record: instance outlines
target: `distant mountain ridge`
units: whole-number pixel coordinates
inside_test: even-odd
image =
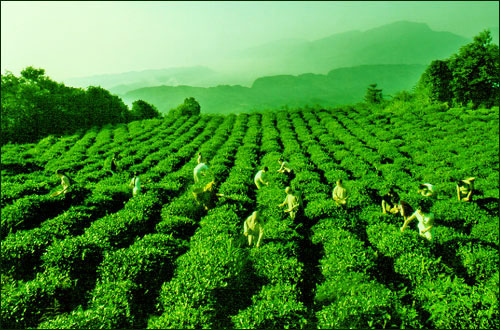
[[[207,67],[201,66],[194,66],[192,67],[182,67],[154,70],[134,71],[117,74],[109,74],[85,77],[74,78],[65,80],[66,84],[76,87],[86,87],[90,85],[99,85],[117,94],[122,94],[134,89],[145,87],[156,86],[166,84],[174,86],[185,84],[197,84],[216,75],[215,71]]]
[[[143,88],[128,92],[121,98],[128,104],[138,99],[154,104],[160,111],[165,113],[183,102],[185,98],[192,96],[199,102],[203,113],[235,113],[256,110],[276,109],[285,106],[291,107],[312,106],[319,104],[323,106],[333,106],[358,102],[362,100],[369,84],[376,83],[383,89],[383,95],[389,95],[404,89],[408,90],[414,86],[425,69],[425,65],[412,65],[399,64],[395,65],[369,65],[331,70],[327,75],[309,73],[296,76],[290,75],[283,75],[264,77],[257,79],[250,88],[237,85],[230,86],[226,85],[206,88],[186,86],[162,86]]]
[[[233,54],[221,54],[221,62],[211,64],[210,67],[202,66],[153,70],[67,79],[64,83],[77,87],[85,87],[89,85],[99,85],[119,95],[138,88],[165,85],[173,86],[186,85],[201,87],[209,87],[221,84],[227,85],[240,84],[248,87],[258,78],[264,76],[288,74],[296,75],[306,73],[324,74],[336,68],[378,64],[420,64],[427,65],[433,60],[446,58],[459,49],[463,45],[471,41],[471,39],[447,32],[437,32],[430,29],[426,24],[402,21],[385,25],[362,32],[352,31],[336,34],[314,41],[295,39],[280,40],[244,50]]]
[[[427,24],[402,21],[389,24],[362,32],[358,31],[351,31],[333,35],[325,38],[310,42],[297,42],[283,49],[277,44],[275,48],[270,44],[249,49],[247,59],[251,59],[255,63],[254,72],[271,72],[271,74],[298,74],[307,72],[316,73],[325,73],[332,69],[343,67],[377,64],[423,64],[427,65],[433,60],[446,58],[455,52],[463,45],[471,41],[470,39],[448,32],[439,32],[431,30]],[[245,54],[239,54],[243,59],[232,58],[234,66],[242,66],[245,61]]]

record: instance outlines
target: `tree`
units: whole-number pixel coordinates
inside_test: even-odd
[[[383,98],[382,93],[382,89],[377,89],[377,84],[370,84],[368,88],[364,99],[367,103],[374,104],[379,104],[382,102]]]
[[[28,67],[21,71],[21,75],[17,77],[9,72],[1,76],[1,125],[2,133],[1,140],[2,144],[9,142],[20,143],[32,142],[37,139],[50,134],[60,135],[73,132],[81,128],[85,129],[95,125],[124,122],[129,121],[129,109],[120,98],[99,87],[90,87],[86,90],[68,87],[61,83],[57,83],[45,75],[45,70]]]
[[[161,114],[154,105],[152,105],[142,100],[137,100],[133,102],[132,106],[131,115],[134,120],[145,119],[157,118],[161,117]]]
[[[201,109],[200,104],[196,101],[194,97],[190,97],[185,99],[183,104],[180,105],[176,108],[171,110],[171,114],[175,116],[182,116],[187,115],[191,116],[195,115],[199,115]]]
[[[422,75],[418,84],[418,89],[426,94],[434,101],[447,102],[451,102],[453,95],[451,89],[452,72],[449,66],[449,60],[435,60],[428,66]]]
[[[449,63],[452,75],[451,84],[454,102],[459,105],[464,105],[472,102],[474,108],[481,106],[489,107],[499,104],[499,88],[500,80],[499,57],[499,49],[498,45],[492,43],[491,31],[485,30],[475,37],[473,42],[461,47],[458,53],[451,56]]]

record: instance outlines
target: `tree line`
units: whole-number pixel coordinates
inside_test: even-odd
[[[20,76],[16,76],[10,72],[1,75],[1,145],[9,142],[16,143],[24,143],[33,142],[48,135],[62,135],[72,133],[80,129],[87,129],[93,126],[101,126],[105,124],[125,123],[136,120],[161,117],[161,113],[153,106],[142,100],[134,101],[130,110],[118,96],[113,95],[107,90],[100,87],[90,86],[86,89],[69,87],[52,80],[46,76],[44,69],[36,68],[30,66],[21,71]]]
[[[411,97],[419,96],[431,102],[439,102],[446,103],[451,107],[462,107],[466,106],[472,109],[476,109],[480,107],[487,108],[499,105],[500,91],[499,46],[493,43],[490,30],[485,30],[474,37],[473,42],[465,45],[447,59],[432,61],[421,76]],[[369,104],[382,104],[386,103],[383,97],[382,90],[377,88],[377,84],[370,84],[366,91],[364,101]],[[399,98],[404,94],[400,93],[396,96]]]

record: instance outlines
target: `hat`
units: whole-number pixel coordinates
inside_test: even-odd
[[[470,177],[461,181],[464,181],[462,182],[469,184],[476,179],[474,178],[476,177]]]

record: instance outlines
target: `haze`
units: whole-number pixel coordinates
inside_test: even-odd
[[[446,31],[470,38],[486,28],[498,29],[499,15],[499,3],[495,1],[470,1],[394,2],[388,1],[368,2],[142,2],[33,2],[1,1],[1,69],[3,74],[7,70],[17,75],[24,68],[30,65],[45,69],[48,76],[57,81],[75,77],[186,66],[204,65],[217,69],[223,68],[224,58],[229,54],[236,54],[242,50],[281,39],[317,40],[334,34],[354,30],[362,31],[393,22],[404,20],[428,24],[431,29],[438,31]]]

